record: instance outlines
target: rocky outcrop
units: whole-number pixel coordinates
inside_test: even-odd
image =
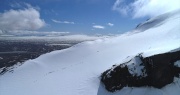
[[[131,87],[151,86],[152,86],[156,88],[161,88],[173,82],[174,77],[179,77],[180,75],[180,67],[174,65],[176,64],[173,64],[179,60],[180,60],[180,51],[175,51],[177,52],[170,52],[162,54],[155,55],[148,57],[144,58],[140,55],[142,54],[136,56],[127,62],[123,63],[119,65],[115,65],[110,69],[109,69],[102,73],[101,77],[101,81],[105,86],[105,87],[108,91],[113,92],[117,90],[119,90],[126,86]]]

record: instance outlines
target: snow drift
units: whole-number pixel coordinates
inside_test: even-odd
[[[161,16],[148,20],[150,21],[154,19],[152,27],[148,27],[148,29],[137,29],[131,32],[115,37],[109,38],[99,39],[95,41],[89,41],[78,44],[70,48],[64,50],[56,51],[43,55],[36,59],[27,61],[22,65],[14,69],[13,73],[8,72],[1,76],[0,77],[0,95],[148,95],[179,95],[180,91],[180,79],[174,79],[174,83],[170,84],[166,86],[161,89],[150,87],[136,87],[132,88],[126,87],[121,90],[114,93],[111,93],[105,90],[103,86],[100,82],[100,77],[101,73],[109,68],[114,64],[118,64],[124,62],[128,56],[134,56],[140,53],[143,53],[143,56],[147,57],[156,54],[167,52],[175,49],[180,47],[180,11],[176,11],[176,12],[164,14],[163,17],[166,17],[161,21],[159,23],[158,19],[161,19]],[[141,27],[146,26],[145,22]],[[180,64],[179,60],[176,64]]]

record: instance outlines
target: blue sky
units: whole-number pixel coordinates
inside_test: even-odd
[[[36,16],[33,15],[32,17],[39,19],[35,21],[30,23],[32,27],[28,27],[29,23],[25,23],[26,27],[25,26],[21,25],[17,26],[10,25],[9,27],[3,29],[16,30],[44,31],[48,32],[52,31],[67,32],[73,33],[94,34],[118,34],[126,32],[135,28],[139,23],[144,21],[149,18],[152,14],[156,14],[154,13],[148,14],[147,15],[145,11],[143,16],[138,14],[140,7],[138,10],[136,7],[140,5],[136,5],[132,7],[132,4],[136,4],[137,2],[138,1],[143,1],[144,6],[152,2],[147,2],[148,0],[135,0],[137,1],[131,0],[1,0],[0,3],[0,13],[4,15],[4,18],[0,18],[0,20],[5,19],[7,19],[6,16],[8,14],[13,14],[13,12],[14,11],[18,13],[19,12],[20,14],[19,10],[31,12],[29,16],[36,12]],[[16,19],[13,15],[11,16],[14,17],[13,22],[15,22],[18,16],[21,21],[20,17],[21,18],[25,17],[20,15],[16,15]],[[7,26],[7,24],[3,26],[4,23],[0,23],[0,24],[3,28]],[[37,23],[39,27],[35,27]],[[163,1],[161,0],[157,0],[158,2]],[[7,22],[11,24],[12,21]],[[33,26],[32,23],[36,23]],[[17,28],[11,28],[13,27],[19,27]],[[10,10],[14,10],[11,12],[10,11]],[[171,0],[166,0],[169,1]],[[138,2],[141,3],[143,2]],[[161,9],[163,8],[158,8]],[[164,11],[163,9],[162,12]],[[24,28],[19,28],[22,27]]]

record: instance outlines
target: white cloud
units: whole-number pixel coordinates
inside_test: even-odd
[[[37,6],[32,6],[28,3],[24,2],[12,2],[14,3],[10,3],[9,6],[11,6],[13,8],[20,9],[29,8],[33,8],[37,10],[39,10],[41,9]]]
[[[128,7],[128,6],[123,4],[124,2],[124,0],[116,0],[116,2],[114,4],[112,9],[117,11],[121,13],[123,15],[127,15]]]
[[[107,23],[108,24],[106,25],[113,26],[115,25],[111,23]]]
[[[15,2],[16,3],[12,3],[9,5],[13,8],[19,8],[23,6],[19,3]]]
[[[171,11],[175,10],[180,9],[180,0],[133,0],[135,1],[128,4],[126,4],[125,0],[116,0],[116,2],[114,4],[112,9],[117,11],[121,13],[123,15],[132,15],[133,18],[137,18],[146,16],[151,17],[155,16]]]
[[[0,13],[0,29],[3,30],[36,30],[44,26],[45,26],[45,21],[41,19],[40,18],[40,14],[38,10],[34,8],[29,6],[28,8],[24,9],[15,10],[13,9],[3,12],[5,13]]]
[[[1,31],[0,29],[0,35],[4,34],[3,33],[2,29]]]
[[[105,27],[100,25],[94,25],[93,28],[100,29],[105,29]]]
[[[56,23],[69,24],[76,24],[73,22],[65,21],[61,21],[53,19],[51,20]]]
[[[20,30],[5,31],[0,30],[0,36],[6,35],[21,36],[60,36],[69,34],[71,32],[67,32],[53,31],[47,31],[49,32],[45,31],[40,31],[42,32],[38,31],[34,31]]]

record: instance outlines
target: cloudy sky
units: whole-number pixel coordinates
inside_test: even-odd
[[[180,9],[180,0],[0,0],[0,30],[13,31],[39,31],[43,32],[44,31],[48,32],[53,31],[69,33],[97,34],[116,34],[125,32],[131,30],[137,26],[140,22],[144,21],[149,18],[171,11],[175,10]]]

